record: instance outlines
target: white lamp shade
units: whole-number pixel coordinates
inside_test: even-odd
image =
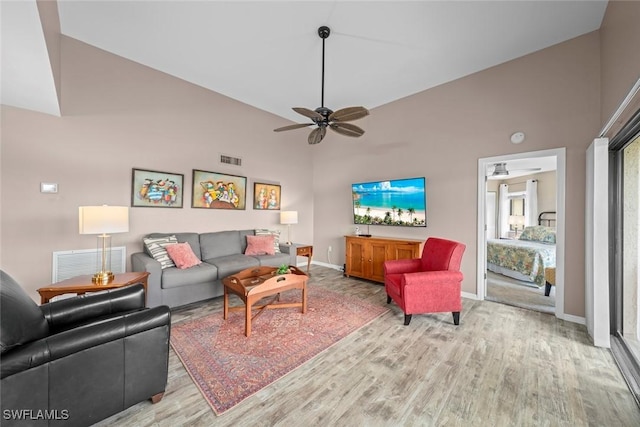
[[[122,206],[110,206],[105,205],[101,206],[83,206],[79,207],[79,234],[106,234],[128,232],[129,228],[128,207]]]
[[[298,212],[296,211],[282,211],[280,214],[280,223],[283,224],[297,224],[298,222]]]

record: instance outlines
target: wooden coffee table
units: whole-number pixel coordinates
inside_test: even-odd
[[[98,284],[92,283],[92,275],[85,275],[72,278],[41,288],[37,290],[41,297],[41,304],[49,302],[51,298],[62,294],[73,293],[80,295],[89,292],[94,292],[117,288],[134,284],[139,283],[143,285],[145,292],[145,302],[146,300],[147,283],[150,272],[130,272],[126,273],[115,274],[114,280],[107,284]]]
[[[289,266],[291,274],[275,275],[276,267],[257,267],[243,270],[222,280],[224,290],[223,319],[227,319],[229,311],[245,310],[245,336],[249,337],[251,333],[251,322],[266,309],[279,308],[300,307],[302,314],[306,313],[307,301],[307,294],[306,285],[308,277],[303,271],[293,266]],[[279,293],[293,289],[302,289],[302,302],[283,303],[279,302]],[[244,307],[240,306],[229,307],[229,297],[230,293],[238,296],[244,303]],[[261,305],[254,305],[264,298],[274,296],[272,300]],[[254,308],[259,310],[253,317],[252,312]]]

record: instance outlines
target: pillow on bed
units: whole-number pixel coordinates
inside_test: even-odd
[[[556,243],[556,234],[555,229],[551,227],[541,226],[527,226],[523,231],[519,238],[520,240],[535,241],[543,243],[554,244]]]

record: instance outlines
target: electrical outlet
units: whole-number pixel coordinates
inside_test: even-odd
[[[328,249],[329,252],[332,252],[332,246],[329,246]]]

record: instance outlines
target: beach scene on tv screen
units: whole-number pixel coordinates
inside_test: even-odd
[[[352,184],[354,222],[356,224],[404,226],[426,226],[426,207],[425,178],[403,179],[361,183]]]

